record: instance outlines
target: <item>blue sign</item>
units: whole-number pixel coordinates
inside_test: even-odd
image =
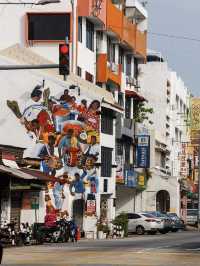
[[[138,143],[137,141],[136,152],[136,168],[149,168],[150,166],[150,136],[148,135],[139,135],[138,137],[137,135]]]
[[[125,184],[127,187],[136,188],[137,186],[137,179],[138,173],[134,172],[136,171],[130,170],[126,170],[125,173]]]

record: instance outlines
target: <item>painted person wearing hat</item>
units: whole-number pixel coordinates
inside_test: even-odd
[[[37,119],[38,114],[41,110],[45,109],[45,108],[41,102],[42,95],[42,91],[40,86],[39,85],[35,87],[31,93],[31,99],[28,101],[26,103],[23,110],[22,114],[22,118],[24,118],[28,121],[33,121],[31,120]],[[21,118],[22,122],[24,121]]]

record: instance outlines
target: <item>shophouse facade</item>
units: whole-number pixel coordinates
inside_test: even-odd
[[[1,65],[47,65],[58,64],[59,52],[59,43],[69,42],[70,48],[70,74],[65,82],[58,74],[58,69],[36,70],[2,70],[0,79],[4,90],[1,90],[1,126],[0,141],[2,153],[7,152],[11,158],[13,154],[16,164],[4,159],[4,166],[10,168],[28,168],[37,172],[28,173],[36,176],[41,171],[52,180],[39,194],[38,198],[39,206],[37,221],[43,221],[47,212],[55,211],[61,215],[66,212],[75,219],[83,231],[95,231],[97,221],[100,217],[109,222],[115,217],[117,204],[116,193],[117,159],[122,160],[122,167],[129,171],[133,163],[134,145],[134,125],[133,116],[134,102],[145,100],[138,91],[138,64],[144,62],[146,57],[146,47],[147,13],[143,6],[137,1],[118,1],[104,0],[100,1],[62,0],[64,1],[44,5],[26,4],[6,5],[0,18],[1,32],[5,32],[0,45]],[[35,211],[28,206],[30,216],[21,214],[21,222],[27,221],[31,223],[35,221]],[[35,97],[39,97],[37,111],[31,109]],[[42,158],[41,151],[45,146],[49,164]],[[22,190],[20,202],[31,196],[32,189],[29,196]],[[127,194],[120,185],[119,201]],[[51,108],[63,105],[63,99],[70,102],[59,110]],[[67,88],[70,97],[61,96]],[[49,152],[49,137],[54,142]],[[45,134],[41,136],[41,128]],[[13,153],[13,147],[18,151]]]

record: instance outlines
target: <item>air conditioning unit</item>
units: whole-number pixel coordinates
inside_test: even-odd
[[[111,63],[110,65],[111,71],[117,73],[118,71],[118,65],[114,63]]]

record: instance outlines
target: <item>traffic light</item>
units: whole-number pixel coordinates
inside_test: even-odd
[[[69,75],[70,69],[70,63],[69,44],[59,44],[59,74],[62,75]]]

